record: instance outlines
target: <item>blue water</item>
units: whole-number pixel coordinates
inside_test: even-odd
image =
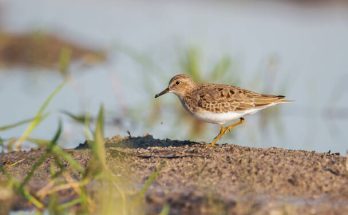
[[[225,137],[222,141],[241,145],[263,147],[280,147],[321,151],[334,151],[345,153],[348,148],[346,142],[348,135],[344,130],[348,124],[347,116],[337,111],[348,109],[347,91],[348,69],[348,8],[339,6],[317,7],[305,7],[289,3],[255,2],[244,3],[207,1],[203,2],[138,1],[122,1],[118,2],[104,1],[30,0],[30,4],[23,4],[23,1],[13,0],[1,3],[1,29],[12,32],[23,32],[35,30],[42,30],[52,32],[79,43],[108,50],[110,54],[107,62],[87,68],[72,65],[73,78],[51,104],[49,109],[52,114],[31,136],[49,138],[54,134],[59,116],[63,118],[65,127],[61,146],[71,147],[84,140],[82,129],[58,111],[67,110],[74,113],[85,112],[97,113],[100,103],[105,105],[109,119],[114,117],[123,119],[121,125],[107,126],[107,137],[118,134],[127,135],[127,129],[134,135],[152,134],[157,138],[189,139],[190,124],[183,120],[174,123],[179,116],[177,109],[168,107],[180,103],[172,94],[162,98],[163,104],[159,120],[149,127],[147,123],[154,103],[153,95],[164,88],[171,76],[181,71],[180,62],[184,50],[188,47],[199,47],[202,54],[202,69],[205,75],[221,57],[228,56],[232,59],[231,80],[237,80],[239,86],[266,93],[283,94],[296,102],[281,106],[280,113],[263,124],[259,114],[247,117],[247,124],[233,131],[233,135]],[[28,73],[28,68],[1,69],[0,70],[0,126],[33,116],[45,98],[62,80],[58,73],[35,70]],[[205,133],[192,140],[210,141],[218,131],[217,125],[210,125]],[[0,134],[4,138],[21,135],[25,127],[21,127]],[[145,64],[129,55],[130,51],[146,59]],[[227,82],[224,78],[218,82]]]

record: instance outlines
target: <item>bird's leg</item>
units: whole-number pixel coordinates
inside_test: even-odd
[[[213,146],[212,147],[216,145],[217,141],[226,133],[231,131],[231,130],[239,125],[243,124],[245,120],[244,118],[239,118],[241,119],[237,122],[226,127],[221,126],[219,134],[216,136],[210,144],[209,146]]]
[[[226,126],[226,132],[224,133],[228,132],[232,131],[231,130],[239,125],[243,124],[245,120],[242,116],[239,121],[233,124],[228,126],[227,128]]]
[[[209,145],[210,146],[212,147],[215,146],[215,145],[220,138],[225,134],[226,130],[226,128],[222,126],[221,126],[219,134],[217,135]]]

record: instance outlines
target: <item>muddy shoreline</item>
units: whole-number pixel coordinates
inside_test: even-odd
[[[161,165],[159,175],[146,194],[147,214],[158,214],[165,204],[170,204],[170,214],[297,214],[341,214],[348,213],[348,171],[346,165],[346,158],[336,153],[319,153],[306,151],[275,148],[260,149],[229,144],[223,144],[213,148],[207,147],[207,144],[187,141],[163,140],[154,139],[151,135],[143,137],[115,137],[107,140],[106,145],[107,159],[109,166],[115,166],[115,163],[126,163],[128,168],[118,168],[120,174],[131,175],[133,183],[143,184],[152,172]],[[13,175],[20,179],[28,171],[35,160],[42,152],[41,150],[33,150],[28,152],[13,152],[5,154],[0,157],[0,163]],[[40,189],[47,181],[49,174],[50,160],[48,159],[35,174],[29,185],[33,191]],[[81,165],[86,165],[90,157],[89,150],[84,145],[80,145],[79,149],[67,150]],[[31,208],[24,200],[19,198],[11,208],[16,210]],[[61,193],[68,197],[72,192]]]

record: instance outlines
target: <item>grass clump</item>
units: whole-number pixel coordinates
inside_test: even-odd
[[[82,164],[68,151],[61,148],[59,144],[63,129],[63,122],[59,120],[56,132],[53,134],[51,139],[40,139],[31,136],[32,132],[36,129],[49,114],[46,112],[49,105],[55,97],[62,89],[67,81],[69,81],[69,68],[72,55],[70,48],[64,48],[60,50],[59,61],[59,69],[65,80],[65,82],[58,86],[45,100],[34,117],[0,127],[0,131],[4,131],[28,124],[22,135],[17,138],[10,138],[6,140],[0,137],[0,145],[4,153],[5,151],[20,150],[25,142],[30,142],[36,145],[39,150],[38,157],[33,158],[33,163],[27,172],[20,173],[21,177],[15,176],[11,170],[19,163],[24,161],[22,159],[11,164],[0,164],[0,203],[7,202],[9,206],[6,208],[0,207],[0,213],[10,210],[10,199],[15,196],[19,196],[25,199],[35,210],[36,214],[68,214],[120,214],[124,215],[137,214],[145,214],[145,195],[150,186],[158,177],[161,165],[149,176],[142,188],[136,188],[129,179],[131,175],[121,175],[110,168],[107,164],[104,133],[104,106],[100,107],[97,118],[93,121],[95,122],[94,131],[91,127],[91,118],[89,114],[81,116],[76,116],[68,112],[64,112],[65,115],[84,125],[84,132],[89,149],[87,151],[90,156],[87,164]],[[33,190],[30,184],[35,181],[34,179],[40,168],[49,168],[47,183],[37,190]],[[68,192],[72,193],[68,199],[62,199],[61,192]],[[162,214],[168,214],[169,210],[169,205],[163,208]],[[119,163],[124,159],[120,158],[114,165],[126,165]]]
[[[40,156],[34,160],[33,164],[21,181],[10,174],[11,167],[16,165],[17,162],[10,165],[0,166],[0,175],[4,176],[7,185],[6,189],[15,194],[20,196],[28,201],[36,210],[38,214],[46,212],[50,214],[63,214],[67,213],[80,214],[144,214],[145,200],[145,194],[150,186],[159,175],[159,168],[150,175],[148,179],[140,190],[135,188],[133,184],[124,178],[130,178],[131,176],[124,177],[114,173],[107,164],[106,155],[104,133],[104,108],[102,105],[99,111],[92,137],[88,140],[90,159],[86,165],[82,165],[68,152],[59,147],[58,143],[62,133],[63,127],[63,123],[59,120],[57,130],[50,140],[40,139],[29,137],[29,133],[37,127],[38,123],[33,124],[29,124],[30,132],[26,132],[23,141],[29,141],[37,145],[42,152]],[[39,168],[50,160],[50,171],[49,178],[46,185],[35,191],[31,190],[29,185]],[[57,91],[55,90],[45,102],[34,120],[41,116],[48,103],[53,97]],[[67,201],[60,198],[60,192],[68,191],[73,193]],[[1,185],[0,189],[4,189]]]

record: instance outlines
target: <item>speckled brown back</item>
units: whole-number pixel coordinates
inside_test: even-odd
[[[187,108],[191,111],[207,111],[221,113],[235,111],[245,111],[249,109],[258,108],[269,105],[273,103],[278,103],[285,102],[284,96],[278,96],[261,94],[257,93],[237,87],[233,86],[218,84],[200,84],[193,90],[182,99],[186,104]]]

